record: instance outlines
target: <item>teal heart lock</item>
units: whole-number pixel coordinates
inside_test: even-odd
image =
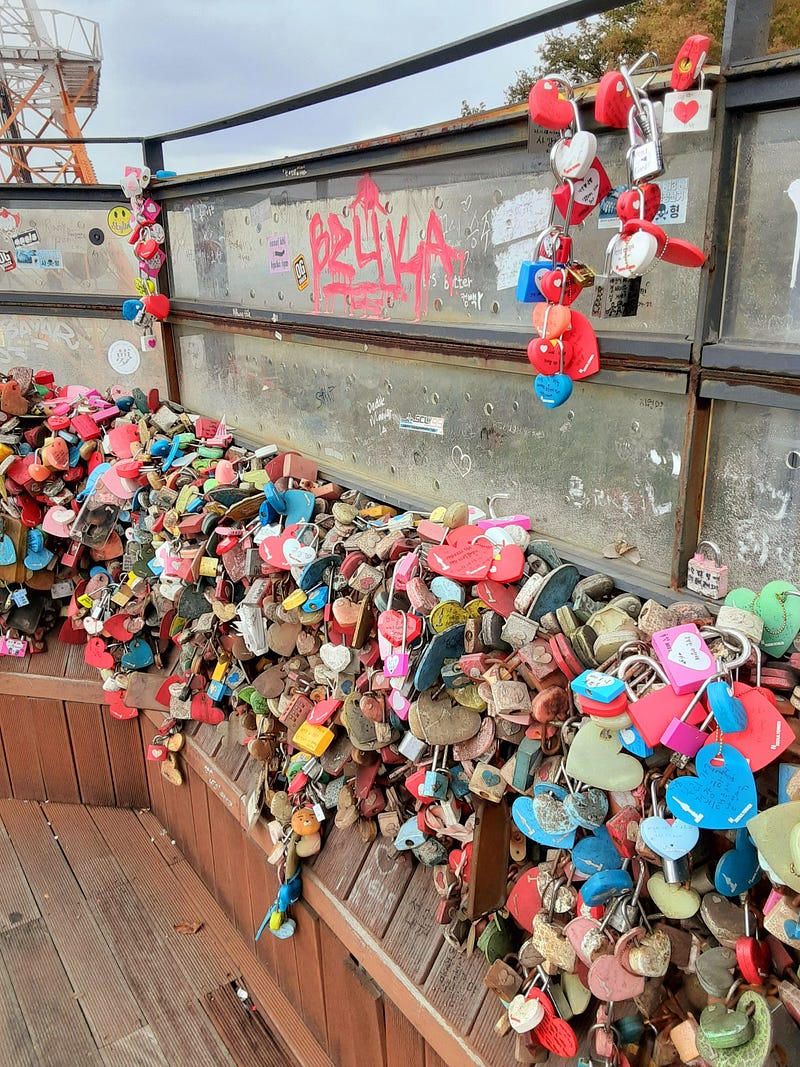
[[[13,565],[17,559],[16,549],[13,541],[9,535],[5,532],[5,522],[0,518],[0,566],[4,566]]]
[[[800,593],[793,584],[787,581],[778,580],[767,583],[758,594],[747,588],[738,588],[729,592],[725,600],[725,605],[737,607],[758,615],[764,623],[764,630],[760,645],[763,651],[774,658],[778,658],[785,654],[800,629]]]
[[[576,838],[577,824],[565,809],[563,803],[567,795],[567,790],[560,786],[548,783],[541,783],[534,788],[534,797],[526,796],[517,797],[512,806],[512,818],[518,829],[527,837],[546,847],[572,849]]]
[[[121,667],[126,670],[140,670],[146,668],[154,663],[154,657],[151,647],[141,638],[135,637],[127,644],[126,649],[121,658],[120,663]]]
[[[584,838],[575,845],[572,850],[572,861],[576,870],[583,875],[590,876],[594,875],[600,871],[620,869],[624,858],[617,849],[605,827],[601,826],[592,834]]]
[[[720,744],[716,751],[713,746],[705,746],[695,757],[696,778],[684,776],[667,784],[666,797],[668,808],[679,819],[699,828],[727,830],[738,829],[757,814],[757,792],[754,778],[746,759],[730,745]]]
[[[551,409],[557,408],[566,402],[572,394],[573,388],[573,381],[569,376],[562,373],[552,375],[537,375],[534,384],[534,393],[544,406]]]
[[[43,569],[48,566],[54,555],[52,552],[44,547],[44,539],[41,530],[37,528],[30,530],[28,534],[27,552],[24,558],[24,564],[30,571],[38,571]]]
[[[310,521],[315,507],[316,499],[313,493],[302,490],[291,489],[286,491],[283,495],[283,501],[285,505],[284,521],[286,527],[296,524]]]
[[[714,876],[715,888],[719,894],[728,897],[738,897],[745,893],[760,881],[762,874],[758,859],[758,853],[746,829],[740,829],[737,833],[735,847],[726,852],[720,859],[715,869]]]

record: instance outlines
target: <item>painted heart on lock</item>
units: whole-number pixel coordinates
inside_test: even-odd
[[[527,1000],[523,994],[517,994],[510,1002],[508,1006],[508,1017],[511,1028],[518,1034],[526,1033],[543,1021],[545,1014],[544,1009],[538,1000]]]
[[[573,121],[574,113],[572,105],[567,96],[564,84],[559,82],[552,78],[543,78],[534,83],[529,93],[528,102],[529,113],[532,121],[547,129],[556,131],[567,129]]]
[[[379,615],[377,626],[379,634],[395,648],[412,643],[420,635],[422,628],[422,619],[416,615],[392,609],[383,612]]]
[[[569,224],[576,227],[595,210],[612,189],[611,182],[601,162],[595,157],[586,175],[581,181],[575,183],[574,196]],[[570,205],[571,191],[567,183],[557,186],[552,195],[553,202],[564,220]]]
[[[573,381],[567,374],[558,373],[551,375],[538,374],[534,382],[534,393],[546,408],[557,408],[566,402],[573,393]]]
[[[580,295],[584,288],[569,273],[565,268],[558,268],[544,272],[538,283],[544,299],[550,303],[570,306]]]
[[[539,375],[550,376],[559,372],[562,358],[561,349],[558,343],[537,337],[530,341],[527,347],[527,355],[530,362]]]
[[[603,75],[598,85],[595,101],[595,118],[598,123],[618,129],[627,129],[630,110],[633,105],[633,100],[623,77],[619,71],[610,71]]]
[[[485,541],[477,541],[471,544],[463,546],[442,545],[433,547],[428,551],[427,564],[429,569],[435,573],[458,580],[467,580],[476,581],[486,578],[493,563],[494,553],[492,545]]]
[[[164,707],[169,708],[171,699],[170,687],[177,683],[185,683],[189,677],[185,675],[175,674],[171,674],[164,679],[155,696],[156,701]]]
[[[646,220],[652,221],[657,213],[661,203],[661,189],[656,183],[645,183],[635,188],[627,190],[619,195],[616,206],[617,216],[624,222],[638,220],[642,217]],[[639,210],[643,199],[644,208],[643,213]]]
[[[306,545],[301,542],[295,537],[289,537],[284,541],[282,550],[284,558],[291,566],[305,566],[312,562],[316,557],[316,549],[312,546]]]
[[[501,547],[495,555],[487,576],[493,582],[506,584],[516,582],[521,576],[525,567],[525,555],[521,548],[513,543]]]
[[[715,749],[703,747],[695,758],[696,778],[687,776],[672,780],[667,784],[666,799],[670,811],[682,820],[703,829],[736,830],[757,814],[757,794],[754,778],[745,758],[730,745],[722,744]]]
[[[651,234],[640,230],[632,233],[621,234],[617,240],[612,251],[610,265],[611,272],[621,277],[640,277],[654,261],[658,251],[658,244],[656,238]]]
[[[564,371],[575,381],[582,380],[596,373],[600,370],[598,341],[594,329],[586,316],[576,310],[572,310],[570,330],[565,333],[562,339],[564,350]]]
[[[785,595],[792,591],[797,592],[796,587],[790,582],[778,580],[767,583],[758,595],[746,588],[738,588],[729,592],[725,600],[725,605],[737,607],[758,615],[764,623],[764,630],[760,645],[761,649],[774,658],[779,658],[786,652],[800,630],[800,597]]]
[[[562,336],[570,328],[571,320],[571,309],[561,304],[547,303],[536,303],[533,308],[532,317],[533,325],[540,337],[546,340],[555,340]]]
[[[586,176],[597,153],[597,140],[595,135],[588,131],[579,131],[571,137],[561,140],[554,145],[551,154],[551,161],[554,169],[562,180],[569,179],[576,181],[582,180]]]
[[[640,824],[640,831],[643,842],[657,855],[668,860],[677,860],[688,854],[696,845],[699,839],[699,828],[679,819],[669,820],[656,816],[644,819]]]

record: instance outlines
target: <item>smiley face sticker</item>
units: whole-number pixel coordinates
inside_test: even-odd
[[[109,210],[107,217],[107,224],[112,233],[120,237],[128,236],[132,231],[131,209],[125,205],[117,205]]]

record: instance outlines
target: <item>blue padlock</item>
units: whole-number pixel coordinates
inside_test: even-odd
[[[419,788],[419,795],[427,798],[442,799],[446,797],[449,786],[449,779],[447,773],[442,769],[437,769],[437,764],[439,760],[439,746],[435,746],[432,766],[426,773],[423,781]],[[443,764],[446,760],[447,746],[445,746],[445,753],[442,759]]]
[[[516,300],[523,303],[540,302],[545,302],[545,298],[538,287],[538,281],[544,273],[553,269],[553,261],[548,259],[541,259],[536,261],[523,261],[520,267],[516,289]]]
[[[302,606],[301,610],[310,614],[323,608],[328,601],[329,595],[329,586],[322,585],[314,589],[310,592],[306,601]]]
[[[121,312],[123,318],[127,321],[133,321],[143,309],[143,302],[137,299],[128,299],[123,302]]]
[[[395,848],[399,851],[403,851],[418,847],[424,843],[426,839],[426,835],[420,829],[415,815],[402,824],[395,838],[394,843]]]
[[[633,882],[630,873],[626,870],[603,870],[589,877],[581,888],[581,895],[585,904],[590,907],[605,904],[612,899],[632,890]]]
[[[624,682],[614,676],[595,670],[587,670],[570,682],[571,689],[579,695],[596,701],[605,704],[612,702],[625,691]]]
[[[456,763],[450,769],[450,788],[456,798],[463,799],[471,794],[469,786],[470,777],[464,769],[461,763]]]
[[[215,702],[221,702],[228,693],[228,688],[224,681],[211,680],[208,685],[206,692],[210,699]]]

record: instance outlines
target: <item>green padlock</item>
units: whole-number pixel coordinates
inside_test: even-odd
[[[745,1012],[728,1008],[725,1004],[715,1003],[705,1008],[701,1014],[699,1024],[705,1038],[712,1049],[733,1049],[749,1042],[755,1034],[752,1020]]]
[[[499,959],[503,959],[506,955],[514,951],[514,942],[506,920],[500,912],[496,912],[479,937],[477,943],[478,948],[483,952],[490,965]]]
[[[711,1045],[701,1025],[696,1034],[696,1045],[699,1055],[716,1067],[763,1067],[773,1046],[773,1024],[770,1009],[766,1000],[756,992],[747,991],[741,997],[737,1005],[737,1013],[746,1015],[750,1010],[753,1035],[749,1040],[735,1048],[716,1048]]]

